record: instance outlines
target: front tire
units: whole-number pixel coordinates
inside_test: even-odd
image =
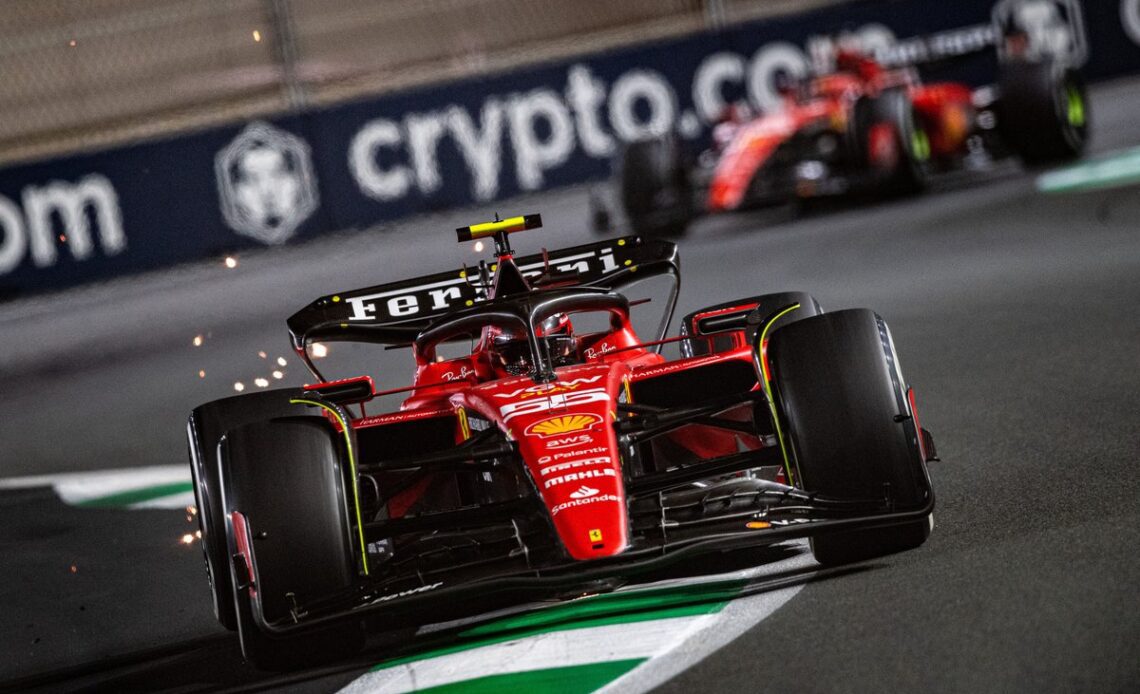
[[[778,415],[783,423],[784,442],[793,458],[798,485],[808,491],[839,499],[880,499],[886,489],[896,510],[920,508],[929,500],[930,490],[918,432],[886,323],[870,310],[854,309],[819,315],[792,323],[774,333],[767,351]],[[915,548],[924,543],[931,531],[928,519],[893,526],[817,535],[811,539],[812,553],[818,562],[831,567]]]
[[[294,603],[301,605],[352,587],[356,572],[340,447],[331,426],[321,417],[305,416],[281,418],[242,426],[228,432],[218,450],[229,471],[224,493],[227,512],[241,512],[248,524],[258,583],[253,587],[261,597],[265,620],[271,623],[288,619]],[[347,624],[336,628],[283,637],[272,636],[256,625],[249,589],[240,587],[249,580],[238,561],[230,561],[238,630],[245,659],[263,670],[294,669],[354,653],[364,642],[359,625]],[[238,547],[232,523],[227,515],[230,555],[237,555]]]
[[[228,630],[237,630],[237,624],[229,566],[230,562],[226,536],[226,516],[221,493],[222,465],[218,458],[218,443],[227,431],[254,422],[291,414],[303,414],[305,409],[289,402],[297,391],[289,388],[228,397],[201,405],[192,412],[187,427],[190,458],[201,541],[217,619]]]

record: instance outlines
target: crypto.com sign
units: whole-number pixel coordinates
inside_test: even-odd
[[[30,185],[23,188],[19,203],[0,194],[0,276],[10,273],[29,257],[36,268],[52,267],[59,261],[59,247],[66,247],[74,260],[85,261],[96,253],[95,238],[102,253],[109,256],[118,254],[125,250],[127,242],[115,189],[107,178],[99,174],[90,174],[73,183],[58,180],[42,185]]]

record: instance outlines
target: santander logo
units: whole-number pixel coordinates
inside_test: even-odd
[[[598,489],[591,488],[583,485],[576,491],[571,493],[570,497],[574,499],[582,499],[594,496],[599,493]]]

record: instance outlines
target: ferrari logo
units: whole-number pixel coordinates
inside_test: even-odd
[[[601,529],[590,529],[589,532],[589,537],[590,541],[595,543],[603,541],[603,535]]]

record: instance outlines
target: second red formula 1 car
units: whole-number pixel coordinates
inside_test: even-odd
[[[1084,84],[1076,72],[1054,62],[1009,58],[1001,63],[998,84],[978,89],[954,82],[923,83],[911,67],[888,69],[872,58],[854,51],[839,51],[835,71],[804,82],[785,84],[783,109],[751,119],[732,107],[713,129],[711,147],[692,160],[675,134],[633,143],[624,149],[618,169],[618,194],[631,226],[641,234],[667,236],[681,234],[696,215],[855,192],[910,193],[923,189],[932,173],[960,168],[972,156],[992,157],[1016,155],[1029,165],[1061,161],[1080,156],[1086,143],[1088,118]]]
[[[824,565],[841,564],[918,547],[929,537],[934,499],[925,464],[935,456],[932,438],[919,425],[913,392],[903,378],[887,323],[869,309],[825,313],[808,293],[789,292],[733,299],[684,316],[677,334],[667,337],[679,285],[679,253],[672,242],[635,236],[521,257],[512,252],[508,234],[540,226],[538,214],[458,229],[459,240],[492,239],[496,257],[473,268],[323,296],[287,320],[294,347],[320,381],[309,386],[239,395],[201,405],[190,416],[188,432],[202,538],[218,620],[239,632],[245,656],[261,668],[289,667],[353,651],[369,628],[394,629],[484,613],[498,606],[611,589],[636,576],[703,553],[810,538],[812,554]],[[378,393],[368,375],[326,382],[310,356],[311,345],[341,340],[409,350],[415,363],[411,386]],[[634,332],[627,288],[646,277],[671,279],[659,330],[647,340]],[[389,412],[366,414],[365,408],[397,393],[402,402]],[[679,343],[681,356],[668,361],[660,352],[666,343]]]

